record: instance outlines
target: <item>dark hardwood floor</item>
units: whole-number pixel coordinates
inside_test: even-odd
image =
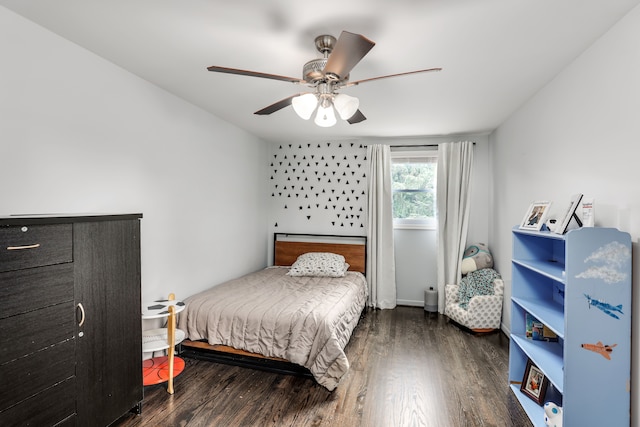
[[[368,310],[363,316],[346,349],[351,365],[350,371],[334,391],[330,392],[315,383],[312,379],[231,366],[187,358],[185,370],[175,381],[175,394],[169,396],[164,385],[147,387],[141,415],[128,414],[117,421],[114,426],[190,426],[323,426],[374,427],[431,426],[435,427],[510,426],[525,427],[531,425],[508,386],[508,338],[501,333],[476,336],[462,330],[441,315],[427,313],[420,307],[399,307],[393,310]]]

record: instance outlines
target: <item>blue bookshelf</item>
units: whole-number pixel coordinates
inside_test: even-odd
[[[510,388],[535,426],[545,426],[543,407],[520,391],[528,359],[541,370],[549,381],[543,402],[552,401],[563,407],[564,426],[603,425],[628,426],[630,421],[631,311],[631,242],[629,234],[610,228],[580,228],[561,235],[544,231],[540,232],[526,231],[514,226],[513,236],[511,322],[509,365],[509,378]],[[525,317],[527,313],[535,317],[558,336],[558,342],[537,341],[527,337]]]

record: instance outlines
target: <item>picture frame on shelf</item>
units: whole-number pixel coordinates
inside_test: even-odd
[[[556,226],[553,231],[557,234],[562,234],[566,233],[569,225],[572,219],[574,217],[579,227],[581,227],[582,223],[576,214],[576,211],[582,199],[583,195],[584,194],[578,193],[571,196],[571,201],[567,210],[562,218],[558,218],[556,222]]]
[[[551,203],[550,201],[534,201],[529,207],[519,227],[521,229],[536,231],[540,231],[541,227],[545,223],[550,209]]]
[[[545,396],[549,381],[547,377],[543,373],[530,359],[528,359],[520,389],[523,394],[524,394],[541,406],[543,405]]]

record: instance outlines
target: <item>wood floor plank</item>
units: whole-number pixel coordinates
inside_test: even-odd
[[[293,426],[404,427],[526,427],[532,425],[508,388],[508,338],[501,333],[474,335],[462,330],[442,316],[414,307],[398,307],[392,310],[366,310],[346,349],[350,364],[350,370],[335,390],[330,392],[309,378],[266,372],[187,358],[184,372],[175,379],[175,395],[169,395],[163,385],[147,387],[141,415],[127,414],[113,425],[119,427],[208,427]]]

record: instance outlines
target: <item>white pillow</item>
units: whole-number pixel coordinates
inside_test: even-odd
[[[332,277],[343,277],[350,266],[345,261],[344,257],[341,255],[323,252],[310,252],[299,256],[291,268],[287,275],[292,276],[309,276]]]

